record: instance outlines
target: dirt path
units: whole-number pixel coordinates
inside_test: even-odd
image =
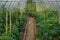
[[[28,17],[27,20],[27,22],[24,34],[23,40],[35,40],[35,34],[36,30],[35,32],[36,28],[34,20],[34,17]]]

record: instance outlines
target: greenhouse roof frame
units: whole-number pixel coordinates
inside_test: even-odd
[[[55,7],[55,8],[60,9],[60,0],[42,0],[43,3],[45,6]],[[15,5],[16,6],[17,4],[16,3],[18,3],[19,4],[20,3],[20,0],[13,0],[13,1],[9,1],[9,0],[4,1],[2,0],[0,1],[1,4],[0,4],[0,6],[6,7],[6,6],[11,7],[12,6],[13,7]],[[21,2],[26,2],[26,1],[21,1]],[[9,3],[9,6],[8,3]],[[39,3],[40,1],[38,3]],[[5,2],[5,3],[4,2]],[[4,3],[4,4],[3,4]]]

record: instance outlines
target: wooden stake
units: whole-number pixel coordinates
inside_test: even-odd
[[[8,12],[6,10],[6,34],[7,36],[8,28]]]
[[[11,10],[10,13],[10,34],[11,32],[11,28],[12,30],[11,23]]]
[[[20,8],[20,14],[21,12],[20,17],[21,20],[23,14],[23,10],[22,9],[24,8]]]

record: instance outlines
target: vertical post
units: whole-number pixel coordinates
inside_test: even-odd
[[[11,9],[10,12],[10,34],[11,32],[11,28],[12,30],[11,25]]]
[[[6,10],[6,34],[7,36],[8,28],[8,12]]]
[[[20,19],[21,19],[24,11],[23,7],[20,7]]]
[[[1,18],[1,14],[2,10],[0,8],[0,20]]]

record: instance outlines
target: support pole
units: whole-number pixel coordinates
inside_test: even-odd
[[[8,12],[6,10],[6,36],[8,32]]]
[[[12,30],[11,23],[11,10],[10,12],[10,34]]]

